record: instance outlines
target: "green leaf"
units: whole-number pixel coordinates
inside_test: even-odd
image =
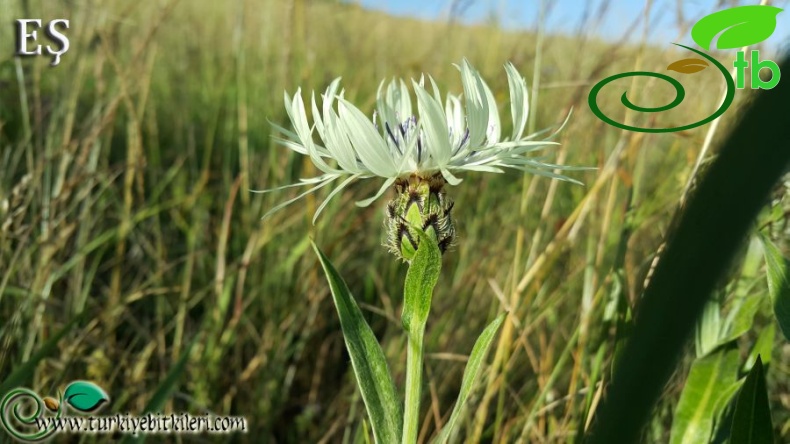
[[[716,349],[720,344],[721,323],[720,312],[720,307],[718,301],[714,300],[709,300],[706,305],[702,316],[697,326],[696,336],[695,334],[696,357],[699,358],[704,356]]]
[[[776,15],[783,10],[777,7],[761,5],[749,5],[726,9],[705,16],[695,24],[691,32],[692,38],[699,46],[710,51],[714,38],[721,33],[716,45],[716,49],[733,49],[756,44],[770,37],[776,28]]]
[[[193,347],[200,337],[199,334],[190,342],[182,353],[175,365],[170,370],[165,378],[159,385],[151,398],[144,408],[144,413],[161,411],[175,389],[180,379],[186,368]]]
[[[713,429],[713,424],[721,410],[735,393],[739,363],[738,349],[730,348],[720,350],[695,361],[692,366],[675,413],[671,433],[670,444],[696,444],[709,442]]]
[[[785,338],[790,339],[790,262],[787,258],[783,257],[778,247],[765,236],[761,236],[764,246],[769,294],[771,299],[775,315]]]
[[[470,355],[469,360],[465,369],[459,394],[457,401],[450,418],[448,422],[443,428],[434,442],[438,444],[445,444],[449,439],[459,418],[468,397],[471,392],[474,385],[478,378],[482,365],[495,336],[505,318],[508,313],[502,313],[492,322],[486,327],[477,340]]]
[[[765,444],[774,442],[770,409],[762,361],[758,355],[757,361],[748,375],[738,396],[734,412],[730,440],[731,444]]]
[[[383,444],[399,442],[401,437],[402,415],[400,405],[384,354],[372,331],[342,278],[320,249],[313,243],[313,247],[319,258],[328,280],[335,305],[339,316],[344,338],[358,383],[368,414],[376,441]]]
[[[75,409],[81,412],[91,412],[95,410],[102,404],[109,401],[109,397],[104,390],[94,383],[87,381],[74,381],[66,387],[63,397],[68,404]]]
[[[430,310],[433,289],[438,281],[441,268],[441,253],[435,239],[432,238],[416,226],[414,231],[420,236],[419,246],[415,255],[411,262],[407,272],[404,287],[404,303],[402,315],[402,322],[405,329],[412,334],[424,330]]]
[[[775,335],[776,328],[774,323],[771,323],[761,330],[757,339],[743,367],[745,372],[750,372],[756,362],[759,357],[765,365],[769,364],[771,360],[772,351]]]
[[[153,395],[145,407],[143,413],[150,413],[162,411],[165,404],[175,389],[187,365],[193,346],[199,339],[201,335],[197,335],[187,346],[172,369],[171,368],[164,380],[160,383]],[[134,443],[139,444],[145,441],[148,434],[127,435],[121,440],[122,444],[129,444]]]
[[[735,301],[731,310],[725,323],[725,329],[723,333],[723,338],[720,342],[721,344],[729,342],[738,338],[752,329],[754,317],[760,307],[760,303],[764,300],[762,295],[754,295],[752,296],[746,296]]]

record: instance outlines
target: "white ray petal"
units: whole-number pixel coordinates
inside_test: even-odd
[[[289,98],[287,93],[285,93],[286,111],[291,121],[300,142],[306,149],[311,159],[316,166],[325,173],[330,174],[338,173],[338,170],[331,167],[321,158],[312,139],[312,129],[308,124],[303,102],[301,96],[301,89],[297,90],[289,105]]]
[[[558,174],[548,171],[538,169],[519,166],[511,165],[501,165],[504,167],[526,172],[537,175],[559,180],[566,181],[580,185],[583,185],[583,183],[579,181],[563,175]]]
[[[412,105],[410,94],[406,84],[402,79],[399,82],[398,94],[398,98],[396,110],[399,114],[397,117],[402,121],[404,121],[412,116],[413,116]]]
[[[330,193],[320,205],[317,209],[313,217],[312,222],[314,224],[321,213],[326,206],[333,198],[336,195],[341,191],[349,184],[356,179],[357,179],[362,175],[356,174],[358,175],[353,175],[344,180],[344,181],[333,190]]]
[[[339,122],[339,118],[333,109],[330,108],[325,110],[325,134],[327,138],[327,144],[331,149],[339,165],[346,171],[350,173],[359,173],[369,171],[360,167],[356,154],[352,146],[344,126]]]
[[[409,171],[413,172],[419,169],[419,165],[417,163],[414,153],[417,146],[418,138],[417,136],[408,138],[408,144],[402,149],[404,150],[398,168],[397,175],[400,176]],[[419,134],[421,130],[421,123],[419,120],[415,129],[414,127],[415,134]]]
[[[393,106],[395,99],[391,94],[395,81],[388,83],[385,90],[385,80],[382,80],[377,91],[376,108],[380,122],[381,120],[379,131],[386,131],[384,127],[385,124],[391,127],[397,121],[396,112]]]
[[[511,111],[513,126],[512,140],[520,140],[525,129],[529,114],[528,91],[525,79],[520,75],[512,63],[509,62],[504,66],[507,73],[510,95]]]
[[[597,167],[577,166],[573,166],[554,164],[544,162],[533,159],[525,158],[519,159],[513,159],[507,162],[516,165],[528,165],[532,166],[536,168],[543,168],[552,170],[573,171],[584,171],[597,170]]]
[[[324,124],[318,109],[316,102],[314,90],[311,94],[311,103],[312,115],[315,127],[318,133],[321,140],[326,144],[326,138],[324,132]]]
[[[275,188],[262,190],[249,190],[250,192],[260,194],[264,194],[278,191],[290,188],[305,186],[313,184],[322,182],[330,177],[326,175],[305,179],[299,179],[299,182]]]
[[[447,166],[452,153],[446,119],[441,105],[418,84],[414,82],[414,89],[417,95],[419,115],[425,137],[424,141],[425,147],[432,160],[428,165],[441,169]],[[425,158],[423,162],[425,165]]]
[[[300,154],[305,155],[309,155],[305,147],[299,143],[292,140],[287,139],[278,137],[273,137],[274,140],[280,143],[284,146]]]
[[[265,219],[274,213],[309,194],[314,192],[332,182],[340,176],[334,176],[330,179],[328,179],[316,186],[287,201],[280,204],[271,209],[265,213],[262,219]]]
[[[496,102],[492,92],[488,86],[483,81],[482,85],[488,102],[489,114],[486,136],[488,145],[493,145],[499,142],[501,134],[501,124]]]
[[[369,198],[359,201],[355,203],[358,207],[367,207],[381,196],[389,187],[393,185],[396,179],[394,178],[388,178],[383,184],[375,195]]]
[[[460,67],[463,87],[466,106],[467,126],[470,132],[470,145],[474,148],[481,146],[485,138],[489,119],[488,101],[480,84],[479,75],[465,58]]]
[[[459,183],[463,180],[456,177],[446,168],[442,168],[441,171],[442,175],[445,179],[450,185],[455,186],[459,184]]]
[[[455,170],[464,171],[486,172],[495,173],[504,173],[503,169],[492,166],[486,165],[462,165],[462,166],[450,168]]]
[[[451,144],[454,149],[458,147],[465,136],[466,124],[462,106],[459,97],[449,94],[446,97],[445,111],[448,128],[452,131]]]
[[[392,177],[398,172],[392,155],[388,146],[376,130],[372,123],[362,112],[349,102],[339,97],[339,122],[343,125],[351,143],[363,164],[372,172],[381,177]]]

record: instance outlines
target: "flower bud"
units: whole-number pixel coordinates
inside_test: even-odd
[[[419,245],[421,238],[415,230],[420,229],[426,233],[428,237],[436,242],[442,254],[453,244],[455,238],[455,231],[451,217],[453,203],[442,189],[446,181],[438,174],[428,178],[413,175],[406,179],[399,179],[395,185],[397,196],[388,203],[387,208],[386,227],[388,236],[386,245],[393,254],[406,261],[411,261]]]

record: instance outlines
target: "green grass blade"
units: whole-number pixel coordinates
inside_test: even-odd
[[[16,387],[22,386],[27,383],[35,372],[35,368],[41,360],[46,358],[52,354],[56,349],[59,341],[71,331],[75,326],[81,322],[86,315],[86,311],[81,313],[70,321],[59,331],[42,345],[37,352],[32,355],[29,360],[22,364],[0,383],[0,394],[3,394]]]
[[[401,436],[402,413],[392,378],[383,352],[343,279],[320,249],[313,243],[314,248],[320,260],[328,280],[340,321],[345,341],[361,393],[367,410],[374,436],[379,444],[399,443]]]
[[[485,358],[496,334],[504,320],[507,313],[502,313],[492,322],[486,327],[477,340],[470,355],[464,374],[461,387],[457,401],[450,418],[434,442],[437,444],[444,444],[448,441],[462,412],[468,397],[477,380]]]
[[[765,236],[760,236],[764,246],[767,274],[767,278],[769,291],[775,315],[781,330],[786,338],[790,341],[790,260],[784,257],[778,247]]]
[[[759,355],[754,366],[747,376],[738,396],[734,413],[730,440],[732,444],[765,444],[774,442],[773,435],[773,429],[765,378],[761,359]]]
[[[639,301],[631,334],[615,370],[614,377],[600,406],[588,435],[590,444],[604,444],[637,442],[641,432],[673,371],[710,295],[725,275],[771,191],[790,163],[790,150],[781,149],[790,137],[786,106],[790,101],[790,82],[780,82],[774,89],[754,93],[755,98],[742,114],[686,204],[648,285]],[[790,58],[786,56],[779,64],[782,70],[790,72]]]
[[[695,361],[692,366],[674,416],[670,440],[670,444],[693,444],[709,442],[713,429],[714,423],[719,413],[718,409],[726,405],[735,392],[738,386],[737,377],[739,366],[739,355],[735,348],[719,350]]]
[[[188,363],[191,351],[200,336],[198,335],[189,343],[176,363],[170,370],[165,378],[159,385],[146,406],[143,413],[150,413],[161,412],[165,404],[175,389]],[[122,441],[122,444],[138,444],[145,441],[147,434],[138,434],[136,435],[126,435]]]
[[[441,253],[435,240],[432,239],[420,229],[416,227],[416,231],[420,237],[419,247],[407,271],[404,287],[404,303],[402,315],[402,322],[405,329],[411,334],[424,330],[430,310],[433,289],[437,283],[441,269]]]

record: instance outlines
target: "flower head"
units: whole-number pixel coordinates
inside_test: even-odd
[[[416,98],[416,114],[407,84],[402,79],[380,84],[372,120],[343,97],[343,91],[338,92],[340,79],[333,80],[322,96],[320,109],[313,92],[311,99],[313,125],[309,123],[300,89],[292,98],[285,92],[285,105],[293,130],[274,125],[281,134],[280,141],[291,150],[309,157],[322,174],[271,191],[297,186],[310,187],[302,194],[271,209],[264,217],[337,180],[342,180],[318,208],[313,218],[314,222],[330,200],[353,181],[368,178],[384,178],[384,183],[374,196],[356,203],[367,207],[394,184],[399,197],[388,204],[389,247],[406,259],[417,248],[418,236],[410,236],[409,231],[418,225],[432,232],[443,251],[454,240],[454,232],[450,216],[452,204],[443,191],[444,184],[456,185],[462,181],[456,174],[468,171],[501,173],[506,169],[513,169],[579,183],[554,171],[574,168],[546,163],[532,153],[557,145],[555,141],[534,139],[547,131],[525,136],[529,108],[526,82],[511,63],[505,65],[509,85],[512,133],[503,138],[498,106],[490,89],[477,71],[465,59],[459,67],[464,95],[458,96],[448,94],[443,101],[435,81],[428,76],[431,92],[426,91],[424,78],[410,82]],[[420,214],[409,214],[414,203]],[[313,141],[316,132],[321,144]]]

